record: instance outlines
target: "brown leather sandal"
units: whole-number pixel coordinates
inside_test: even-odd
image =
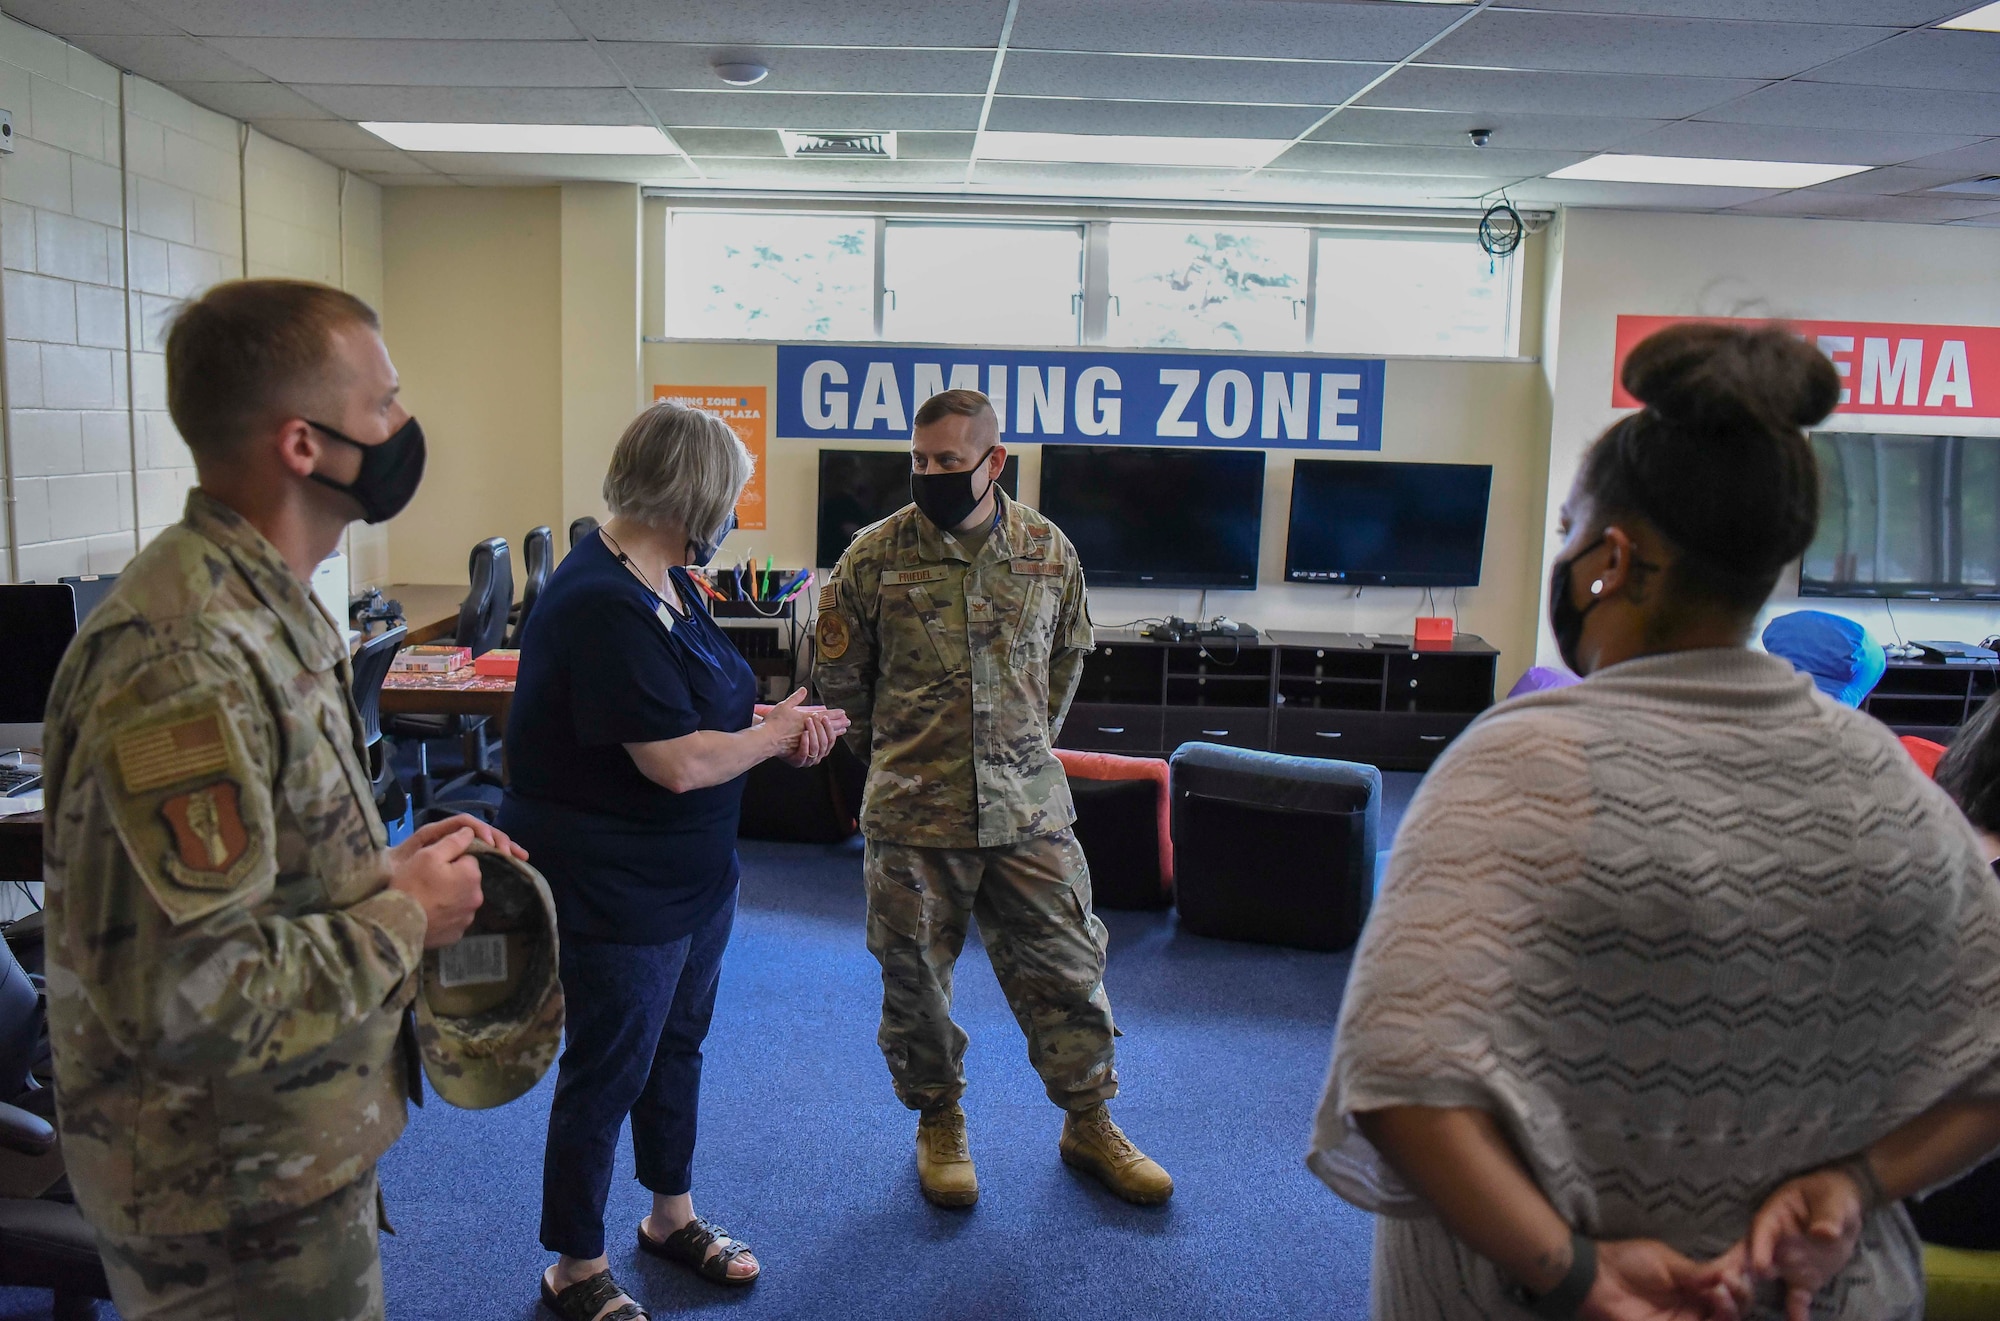
[[[608,1269],[573,1284],[559,1291],[552,1290],[545,1275],[541,1281],[541,1303],[564,1321],[595,1321],[600,1311],[612,1300],[623,1294],[629,1297],[629,1293],[617,1284]],[[604,1315],[603,1321],[650,1321],[650,1314],[636,1304],[629,1302]]]
[[[748,1245],[736,1240],[720,1227],[696,1216],[688,1225],[660,1240],[652,1239],[644,1229],[642,1220],[637,1230],[638,1246],[647,1253],[686,1266],[711,1282],[731,1286],[744,1286],[755,1282],[761,1275],[761,1268],[747,1276],[732,1276],[728,1269],[731,1262],[751,1251]],[[708,1254],[709,1247],[718,1243],[722,1246],[712,1255]]]

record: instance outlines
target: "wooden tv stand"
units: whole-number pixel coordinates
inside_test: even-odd
[[[1084,661],[1082,682],[1057,744],[1065,748],[1143,755],[1169,755],[1184,742],[1198,741],[1373,764],[1385,769],[1422,770],[1493,701],[1498,652],[1476,635],[1458,634],[1449,648],[1416,650],[1409,635],[1278,632],[1170,643],[1146,638],[1132,631],[1099,631],[1096,650]]]

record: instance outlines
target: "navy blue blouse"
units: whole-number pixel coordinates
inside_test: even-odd
[[[574,548],[552,574],[528,622],[506,737],[510,777],[498,824],[524,847],[552,887],[563,935],[629,944],[667,944],[695,930],[732,893],[737,880],[736,834],[745,777],[677,795],[643,776],[623,744],[674,739],[700,730],[739,731],[751,724],[757,684],[745,660],[708,614],[683,568],[670,571],[686,616],[665,605],[618,560],[599,537],[591,535]]]

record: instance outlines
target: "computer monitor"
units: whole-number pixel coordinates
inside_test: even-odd
[[[1477,586],[1480,580],[1492,471],[1491,465],[1478,465],[1301,459],[1295,464],[1285,569],[1286,582],[1347,586],[1440,587]]]
[[[857,531],[899,511],[911,501],[911,459],[908,449],[884,450],[822,449],[819,454],[818,508],[815,564],[823,569],[835,565]],[[1010,497],[1018,497],[1019,457],[1008,455],[999,482]]]
[[[0,749],[41,746],[41,723],[58,665],[78,629],[76,592],[70,584],[51,584],[0,584],[0,669]]]
[[[73,587],[75,593],[77,618],[79,626],[110,593],[117,583],[118,574],[60,577],[57,582]]]
[[[1073,542],[1089,586],[1250,590],[1256,588],[1266,453],[1261,450],[1066,444],[1043,447],[1040,508]]]

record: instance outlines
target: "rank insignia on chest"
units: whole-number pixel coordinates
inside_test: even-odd
[[[818,652],[822,660],[838,660],[844,655],[850,644],[850,633],[846,620],[838,613],[826,613],[819,617],[816,633]]]
[[[225,883],[232,869],[249,848],[250,839],[242,817],[238,785],[224,778],[194,790],[170,796],[161,802],[159,811],[172,830],[178,859],[185,871],[199,877],[211,876]]]

